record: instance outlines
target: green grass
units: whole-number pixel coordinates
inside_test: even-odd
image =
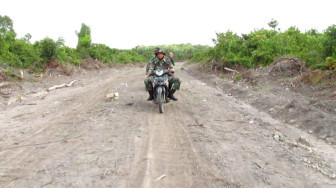
[[[292,80],[292,78],[288,77],[284,78],[283,80],[287,82]]]
[[[262,90],[269,92],[272,90],[268,87],[262,85],[258,85],[257,87]]]
[[[15,72],[11,70],[7,69],[3,69],[2,72],[3,74],[7,76],[12,78],[13,79],[18,80],[20,78],[18,74],[18,73]]]
[[[242,74],[240,73],[236,74],[235,74],[233,78],[234,80],[238,82],[242,80]]]

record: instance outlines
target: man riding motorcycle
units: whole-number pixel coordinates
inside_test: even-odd
[[[148,62],[146,68],[146,76],[147,74],[148,73],[151,62],[153,62],[155,60],[157,51],[161,49],[157,47],[154,49],[154,57],[151,58]],[[171,52],[169,52],[169,55],[168,55],[170,59],[173,64],[173,66],[175,66],[175,62],[173,58],[174,54]]]
[[[153,71],[159,68],[166,69],[168,69],[170,73],[174,73],[174,67],[172,62],[170,58],[166,58],[165,56],[166,54],[159,48],[157,48],[155,52],[155,58],[152,58],[150,63],[149,70],[147,74],[147,78],[144,81],[147,90],[149,94],[149,98],[146,100],[150,101],[154,99],[153,92],[153,82],[154,76],[151,75],[152,71]],[[169,77],[169,93],[168,98],[172,99],[172,100],[176,101],[178,100],[174,95],[174,94],[180,87],[181,81],[172,74],[170,74]]]

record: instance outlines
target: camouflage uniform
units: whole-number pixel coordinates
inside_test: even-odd
[[[150,63],[148,70],[152,70],[151,71],[158,69],[156,68],[171,69],[174,67],[172,62],[171,59],[172,58],[168,58],[164,57],[163,60],[159,60],[158,58],[154,57],[149,61],[149,65]],[[176,77],[172,75],[170,75],[169,78],[169,86],[174,90],[179,90],[181,81]],[[144,81],[146,88],[147,91],[152,91],[153,89],[152,82],[153,84],[154,76],[150,76],[149,78],[144,80]]]
[[[155,56],[151,58],[148,62],[146,68],[146,76],[148,72],[150,67],[151,63],[157,61],[154,59],[157,59]],[[169,56],[169,58],[171,61],[173,65],[174,67],[175,65],[175,63],[172,57],[171,59]]]
[[[155,56],[151,58],[148,62],[146,68],[146,74],[147,76],[150,66],[150,64],[155,61],[156,57]]]
[[[171,59],[170,57],[171,63],[172,61],[173,66],[175,66],[175,62],[172,57]]]

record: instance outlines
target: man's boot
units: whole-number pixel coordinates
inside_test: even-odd
[[[149,99],[148,97],[147,101],[152,101],[154,99],[153,92],[154,91],[148,91],[149,95]]]
[[[174,96],[174,94],[176,90],[172,89],[170,92],[168,97],[173,100],[175,101],[179,100]]]

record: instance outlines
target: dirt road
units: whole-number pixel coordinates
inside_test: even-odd
[[[330,145],[312,135],[256,109],[240,100],[225,94],[221,89],[210,86],[186,73],[181,67],[181,62],[177,67],[177,75],[182,79],[182,88],[176,95],[180,100],[166,105],[164,114],[159,113],[158,106],[146,100],[147,94],[144,90],[144,69],[134,67],[114,69],[88,73],[68,80],[79,79],[74,87],[65,88],[49,93],[29,93],[22,103],[17,103],[4,107],[0,112],[0,187],[154,187],[336,187],[336,149],[334,145]],[[119,92],[119,99],[109,102],[105,100],[105,95],[111,92]]]

